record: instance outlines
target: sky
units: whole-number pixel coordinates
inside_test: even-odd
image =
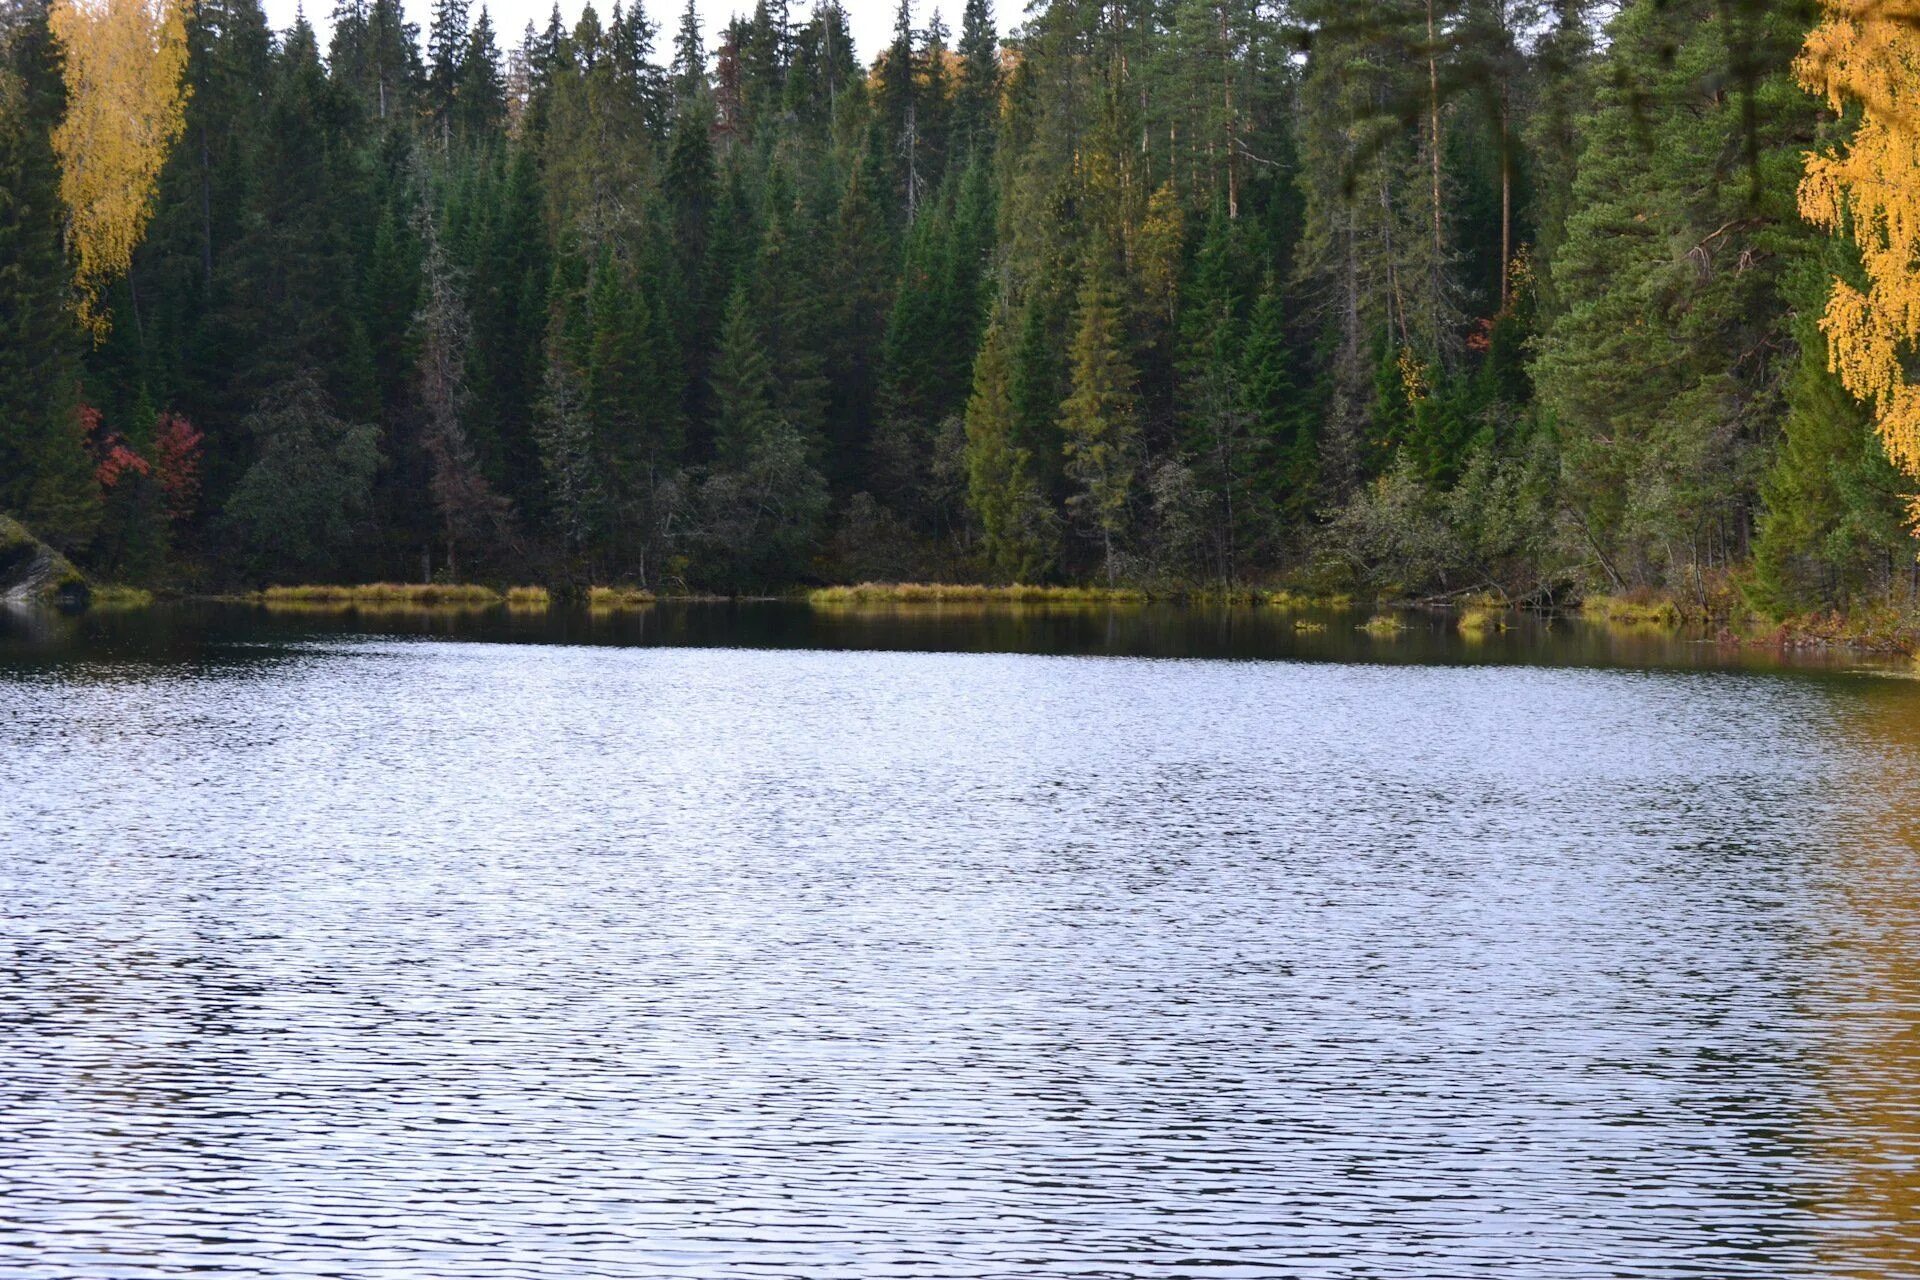
[[[842,0],[861,63],[869,63],[890,37],[898,0]],[[488,8],[503,52],[519,43],[528,20],[543,28],[554,0],[474,0],[473,12],[477,15],[482,2]],[[716,32],[735,14],[750,14],[754,0],[696,0],[709,55],[716,45]],[[652,21],[662,28],[656,42],[656,55],[664,61],[684,0],[646,0],[645,8]],[[291,26],[299,0],[262,0],[269,21],[277,31]],[[323,49],[329,32],[328,14],[333,8],[332,0],[307,0],[306,13],[319,32]],[[423,37],[429,23],[431,0],[404,0],[409,19],[419,24]],[[578,18],[583,0],[561,0],[561,10],[569,26]],[[960,0],[941,4],[949,28],[958,29]],[[929,0],[915,0],[915,26],[923,25],[933,8]],[[811,0],[790,0],[790,8],[797,21],[811,11]],[[604,23],[613,0],[594,0]],[[996,9],[1010,7],[1003,1]]]

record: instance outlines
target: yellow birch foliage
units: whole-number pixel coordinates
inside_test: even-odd
[[[161,166],[183,130],[187,88],[182,80],[187,58],[185,31],[187,0],[53,0],[48,22],[63,54],[68,107],[51,140],[61,162],[61,194],[68,211],[67,241],[74,263],[77,312],[98,339],[110,325],[100,303],[105,287],[127,271],[151,213]]]

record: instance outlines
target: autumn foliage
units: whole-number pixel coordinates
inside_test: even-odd
[[[1920,123],[1912,112],[1920,97],[1920,0],[1824,0],[1825,21],[1810,34],[1796,68],[1802,85],[1839,111],[1856,102],[1862,109],[1861,121],[1846,145],[1808,155],[1799,194],[1800,211],[1811,223],[1850,237],[1859,249],[1866,289],[1835,278],[1821,327],[1829,341],[1831,365],[1849,392],[1874,406],[1877,429],[1889,459],[1907,476],[1920,480],[1920,387],[1909,377],[1906,366],[1920,340]],[[1920,497],[1910,507],[1910,517],[1920,524]]]
[[[83,433],[94,462],[94,476],[101,493],[110,492],[130,477],[151,475],[151,464],[128,443],[123,435],[106,426],[100,410],[90,405],[82,404],[77,411]]]
[[[73,260],[77,313],[98,339],[110,326],[100,301],[104,288],[127,271],[152,211],[160,169],[184,126],[187,89],[182,80],[188,54],[184,28],[189,0],[53,0],[48,22],[63,54],[68,107],[52,138],[61,166],[60,193],[68,212],[67,243]]]
[[[157,478],[163,494],[167,516],[176,523],[185,523],[195,515],[201,487],[201,464],[204,436],[183,415],[168,413],[161,415],[156,424],[153,453]]]

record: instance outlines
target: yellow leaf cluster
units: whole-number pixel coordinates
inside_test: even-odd
[[[67,241],[74,263],[77,312],[98,339],[110,326],[100,302],[105,287],[127,271],[150,216],[161,167],[183,129],[187,89],[182,79],[188,55],[185,34],[188,0],[53,0],[48,22],[63,54],[68,106],[51,139],[61,162],[61,194],[68,211]]]
[[[1409,406],[1417,406],[1427,398],[1429,390],[1426,365],[1408,348],[1402,348],[1396,361],[1404,393]]]

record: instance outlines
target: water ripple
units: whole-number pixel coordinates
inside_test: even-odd
[[[1287,1276],[1315,1277],[1895,1275],[1920,1270],[1920,916],[1919,691],[1897,682],[1730,674],[1180,662],[955,654],[589,649],[345,639],[161,664],[78,659],[0,673],[0,1270],[18,1277]]]

